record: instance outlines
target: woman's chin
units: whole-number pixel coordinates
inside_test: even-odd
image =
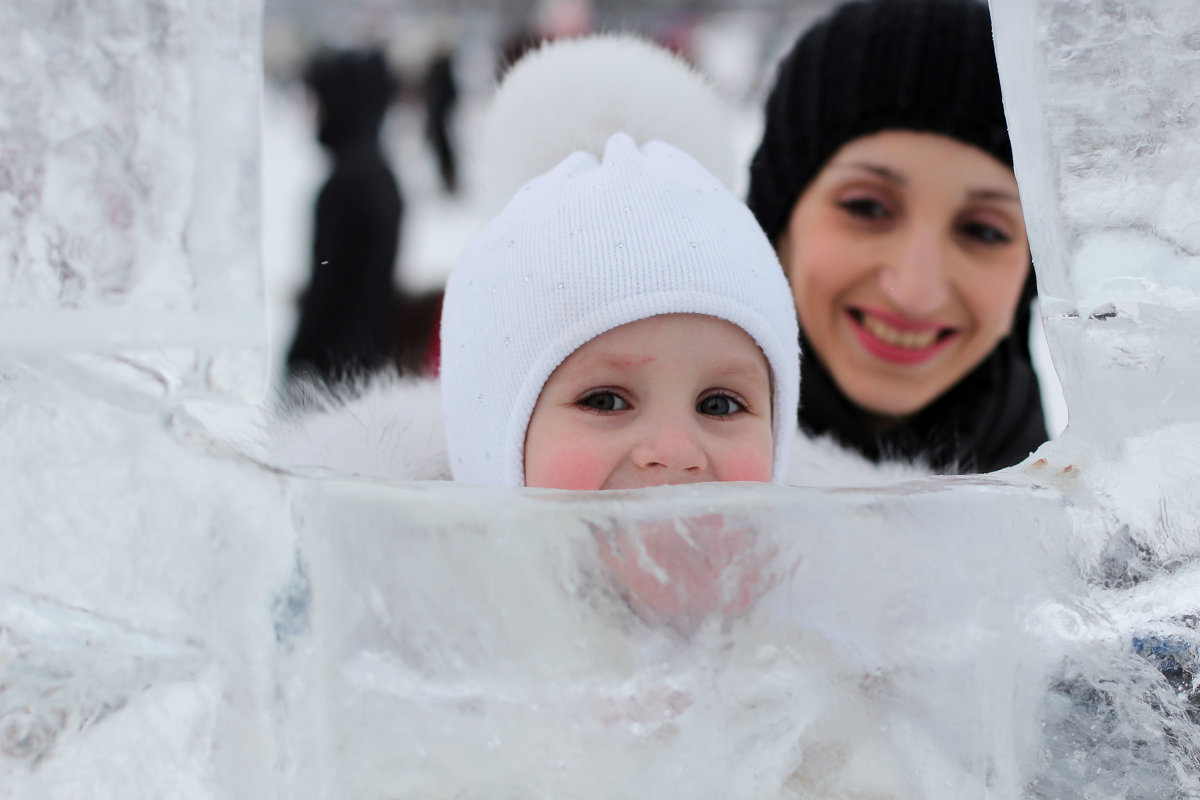
[[[834,377],[842,392],[863,413],[873,430],[886,430],[902,423],[913,417],[939,397],[944,391],[931,388],[925,391],[914,391],[922,388],[914,385],[913,380],[853,380],[841,381]]]
[[[862,346],[855,334],[850,334],[848,346],[834,362],[841,367],[829,370],[841,392],[868,416],[878,421],[880,426],[872,425],[876,430],[885,429],[913,417],[956,385],[970,370],[955,369],[956,353],[961,343],[956,337],[939,343],[935,350],[923,353],[907,362],[895,358],[885,359]]]

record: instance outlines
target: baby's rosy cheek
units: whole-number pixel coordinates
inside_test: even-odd
[[[772,461],[771,449],[746,445],[738,447],[729,451],[722,456],[722,463],[718,472],[721,481],[746,481],[767,482],[771,481]]]
[[[587,447],[580,444],[562,446],[540,460],[537,476],[529,476],[540,482],[535,484],[527,480],[527,485],[548,488],[579,490],[597,490],[601,488],[605,476],[600,475],[599,461],[594,455],[589,453]]]

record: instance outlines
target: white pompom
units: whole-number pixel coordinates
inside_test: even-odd
[[[601,158],[610,135],[622,130],[640,144],[659,139],[685,151],[728,187],[732,187],[735,168],[728,108],[711,84],[688,64],[665,49],[630,35],[606,35],[552,41],[529,53],[510,69],[499,87],[485,124],[482,152],[486,193],[496,207],[504,202],[529,180],[551,169],[574,151],[587,151]]]

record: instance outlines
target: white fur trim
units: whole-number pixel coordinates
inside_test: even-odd
[[[402,379],[384,374],[359,385],[335,389],[309,387],[303,390],[303,410],[286,412],[276,418],[268,433],[265,460],[273,466],[296,470],[314,470],[391,481],[448,479],[450,474],[445,447],[438,380],[428,379]],[[893,461],[877,464],[825,437],[813,439],[798,431],[794,438],[790,465],[784,481],[787,485],[814,487],[878,487],[936,475],[924,464]]]
[[[937,474],[925,464],[917,462],[885,461],[875,464],[857,452],[843,447],[827,436],[811,438],[799,431],[795,437],[790,464],[785,481],[786,485],[814,487],[876,487],[900,483]]]
[[[387,373],[359,385],[334,389],[306,387],[303,391],[303,411],[290,411],[276,421],[267,446],[266,460],[270,465],[290,469],[315,469],[391,481],[448,479],[450,475],[446,453],[439,381],[431,379],[402,379]]]

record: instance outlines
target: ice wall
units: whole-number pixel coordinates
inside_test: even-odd
[[[982,480],[958,488],[953,505],[936,482],[880,492],[701,487],[608,496],[522,495],[447,487],[390,488],[331,483],[305,506],[303,539],[316,599],[307,670],[305,721],[296,727],[304,797],[618,797],[829,797],[914,798],[1017,797],[1030,764],[1047,664],[1044,643],[1021,626],[1036,604],[1067,587],[1051,584],[1062,555],[1042,524],[1062,512],[1056,494]],[[1008,506],[1006,536],[994,510]]]
[[[1200,795],[1197,609],[1200,605],[1195,394],[1200,377],[1185,357],[1193,326],[1187,215],[1163,197],[1189,197],[1200,167],[1188,160],[1191,107],[1177,98],[1191,38],[1183,4],[1008,0],[993,9],[1017,163],[1052,335],[1072,414],[1069,432],[1020,466],[993,476],[929,479],[875,490],[716,486],[605,494],[488,491],[435,483],[397,483],[272,466],[216,436],[220,403],[237,415],[262,379],[256,228],[258,8],[248,2],[9,3],[0,10],[0,254],[0,798],[609,798],[626,796],[808,798],[1182,798]]]
[[[1002,88],[1048,336],[1070,413],[1065,436],[1043,447],[1027,465],[1008,471],[1056,486],[1078,511],[1091,515],[1054,532],[1069,539],[1089,587],[1082,601],[1098,616],[1065,652],[1062,672],[1048,699],[1042,767],[1028,788],[1033,797],[1193,796],[1200,762],[1200,639],[1198,635],[1200,506],[1191,487],[1200,474],[1199,371],[1192,351],[1200,328],[1200,230],[1193,217],[1200,195],[1200,119],[1194,101],[1200,81],[1200,23],[1193,4],[1185,1],[1080,3],[1069,0],[995,0],[991,6]],[[1140,738],[1143,730],[1164,736],[1154,743]],[[1145,663],[1126,659],[1132,649]]]
[[[16,362],[9,356],[0,363],[0,440],[3,444],[0,527],[0,797],[10,800],[33,798],[275,797],[274,616],[270,602],[276,587],[288,585],[295,561],[285,482],[212,443],[210,436],[161,400],[97,378],[95,374],[48,358]]]
[[[1195,401],[1196,375],[1190,345],[1200,331],[1200,225],[1194,212],[1200,202],[1200,111],[1196,106],[1196,87],[1200,85],[1200,23],[1189,0],[1085,3],[1044,0],[1004,0],[992,4],[997,51],[1016,164],[1038,274],[1047,334],[1054,346],[1055,361],[1070,408],[1070,426],[1090,438],[1102,439],[1198,419],[1200,407]]]
[[[241,0],[96,2],[84,1],[0,5],[0,329],[0,798],[272,797],[275,791],[274,620],[268,587],[284,586],[296,563],[284,481],[220,447],[179,405],[188,397],[225,404],[263,391],[265,328],[258,262],[259,7]]]
[[[265,338],[256,242],[259,234],[258,128],[261,72],[258,6],[244,0],[217,0],[198,5],[180,0],[132,0],[117,3],[87,1],[3,5],[0,13],[0,185],[0,345],[7,353],[84,351],[111,355],[126,365],[125,372],[164,382],[168,391],[197,393],[216,390],[249,398],[261,392]]]

